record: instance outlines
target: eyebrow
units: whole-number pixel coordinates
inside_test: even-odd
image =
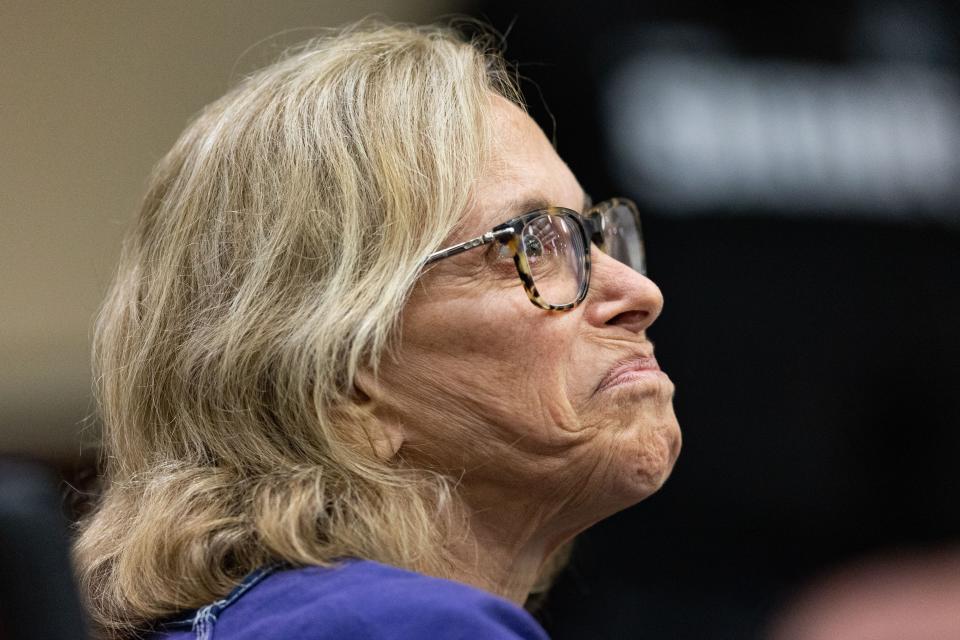
[[[520,197],[508,202],[502,209],[501,212],[505,217],[514,217],[539,209],[547,208],[552,205],[547,199],[541,195],[528,195]]]
[[[528,195],[520,197],[508,202],[502,209],[503,215],[507,217],[515,217],[531,211],[547,208],[554,205],[542,195]],[[583,208],[581,209],[581,213],[592,206],[592,199],[588,193],[584,192]]]

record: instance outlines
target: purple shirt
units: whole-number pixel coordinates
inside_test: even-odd
[[[154,640],[462,640],[549,640],[545,632],[526,611],[507,600],[458,582],[431,577],[366,560],[348,560],[332,568],[267,569],[253,573],[227,597],[166,626]]]

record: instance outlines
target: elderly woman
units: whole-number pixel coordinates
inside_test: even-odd
[[[646,276],[637,210],[625,199],[593,204],[523,106],[499,56],[447,29],[367,25],[315,40],[250,78],[199,114],[156,170],[96,330],[95,355],[104,434],[105,487],[100,503],[84,524],[75,549],[82,583],[95,619],[108,637],[151,633],[163,638],[545,638],[544,632],[520,606],[545,576],[560,548],[581,530],[655,492],[668,477],[681,445],[670,381],[658,366],[646,332],[662,309],[661,291]]]

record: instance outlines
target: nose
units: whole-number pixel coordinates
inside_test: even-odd
[[[584,304],[586,321],[599,328],[615,327],[636,334],[643,332],[656,320],[663,308],[663,296],[658,286],[650,279],[624,264],[594,248],[591,254],[591,274],[590,289]]]

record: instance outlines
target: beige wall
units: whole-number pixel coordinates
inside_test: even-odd
[[[92,2],[41,2],[0,0],[0,439],[0,451],[26,451],[64,460],[78,452],[79,421],[91,411],[88,349],[92,321],[115,264],[121,235],[141,196],[148,173],[197,110],[224,92],[236,77],[272,59],[283,46],[310,37],[310,28],[337,25],[375,12],[396,20],[425,21],[461,8],[456,0],[401,0],[344,2],[187,0]]]

